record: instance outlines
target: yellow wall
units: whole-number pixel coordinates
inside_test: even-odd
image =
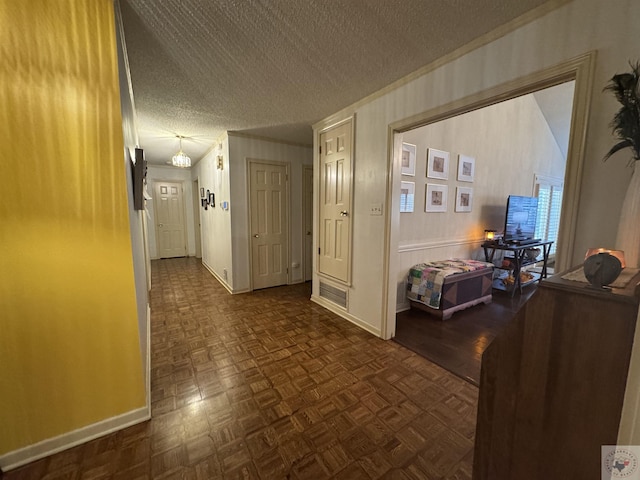
[[[138,337],[117,72],[112,0],[0,0],[0,223],[0,454],[5,453],[144,406],[145,396]]]

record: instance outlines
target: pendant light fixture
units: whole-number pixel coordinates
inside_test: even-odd
[[[178,153],[172,157],[172,165],[178,167],[185,168],[191,166],[191,160],[182,150],[182,136],[178,136],[180,144],[180,149]]]

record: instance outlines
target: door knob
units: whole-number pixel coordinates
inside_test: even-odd
[[[341,216],[345,217],[348,216],[348,212],[346,211],[341,211],[340,213],[340,217]]]
[[[157,226],[162,227],[163,227],[163,223],[162,225],[161,223]]]
[[[259,238],[259,234],[255,234],[254,236],[255,238]]]

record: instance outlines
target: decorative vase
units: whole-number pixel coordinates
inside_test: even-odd
[[[583,268],[585,276],[591,285],[597,288],[602,288],[616,280],[622,270],[620,261],[615,257],[607,253],[598,253],[587,258],[584,263]]]
[[[640,171],[636,171],[635,164],[631,181],[628,186],[621,212],[616,241],[617,248],[624,251],[626,266],[634,268],[640,266]]]

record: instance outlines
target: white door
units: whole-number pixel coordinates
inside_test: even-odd
[[[156,182],[155,187],[155,200],[154,198],[158,251],[159,258],[165,258],[182,257],[186,256],[186,248],[183,199],[182,185],[180,183]]]
[[[288,284],[288,213],[287,176],[287,169],[285,165],[250,162],[250,187],[252,274],[252,283],[253,289],[258,289]]]
[[[319,214],[319,256],[318,271],[348,284],[349,278],[351,222],[351,156],[352,152],[351,129],[351,121],[324,132],[320,136],[320,152],[319,173],[320,177]]]
[[[304,234],[304,280],[308,281],[312,279],[312,266],[313,230],[313,171],[312,167],[304,167],[303,172],[303,210]]]

